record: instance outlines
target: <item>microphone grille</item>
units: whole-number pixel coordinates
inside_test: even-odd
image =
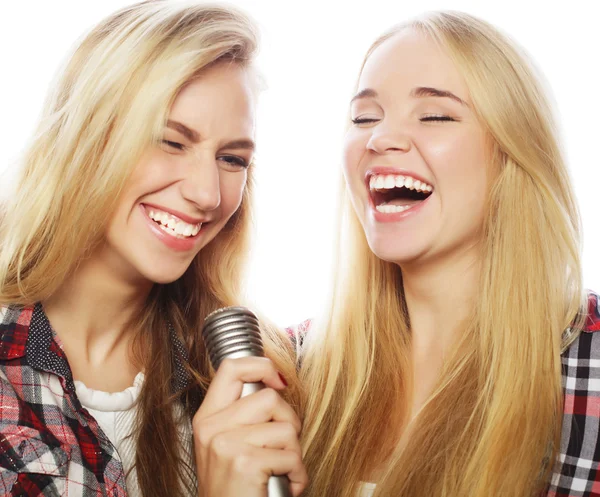
[[[208,315],[205,320],[202,332],[209,356],[214,369],[218,369],[221,362],[226,358],[253,356],[263,357],[264,353],[258,319],[248,308],[238,306],[221,308]]]

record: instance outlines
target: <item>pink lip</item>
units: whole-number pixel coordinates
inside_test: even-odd
[[[185,238],[177,238],[168,234],[158,226],[158,224],[149,217],[144,207],[141,203],[139,206],[148,227],[155,236],[168,247],[174,250],[182,252],[193,250],[206,230],[204,223],[197,235]],[[157,209],[164,210],[159,207],[154,207]],[[172,211],[164,211],[170,213]]]
[[[413,172],[409,171],[405,169],[398,169],[387,166],[376,166],[366,171],[364,180],[368,190],[370,190],[369,182],[372,175],[399,175],[408,176],[432,186],[432,182]]]
[[[386,223],[389,222],[396,222],[401,221],[405,219],[418,213],[428,201],[431,197],[431,195],[424,200],[416,204],[412,207],[402,212],[392,213],[384,213],[380,212],[376,209],[372,199],[369,194],[369,203],[374,219],[378,222]]]
[[[370,193],[370,177],[373,175],[383,175],[387,174],[408,176],[427,184],[433,184],[421,176],[405,169],[399,169],[386,166],[376,166],[367,170],[364,178],[366,186],[369,203],[374,219],[378,222],[384,223],[401,221],[418,213],[431,197],[435,191],[425,199],[412,207],[402,212],[394,213],[385,213],[379,212],[376,208]]]
[[[210,221],[205,219],[193,218],[183,213],[170,209],[164,207],[156,204],[145,203],[144,205],[150,208],[154,208],[154,209],[169,213],[174,217],[189,224],[208,223]]]

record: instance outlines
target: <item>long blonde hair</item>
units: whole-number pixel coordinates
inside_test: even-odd
[[[123,8],[97,25],[76,48],[48,101],[36,134],[24,158],[22,176],[14,194],[7,205],[0,228],[0,305],[28,305],[48,298],[100,243],[125,183],[144,152],[159,142],[170,108],[180,89],[214,62],[224,60],[247,67],[251,65],[257,48],[257,36],[253,21],[237,10],[216,6],[151,0]],[[181,395],[187,416],[191,418],[211,375],[200,334],[204,317],[216,308],[242,302],[242,274],[246,260],[251,223],[252,166],[241,204],[222,232],[198,255],[184,275],[171,285],[156,285],[132,326],[136,331],[134,350],[147,375],[140,395],[136,434],[137,442],[136,471],[143,495],[169,497],[195,494],[194,488],[183,488],[194,470],[182,461],[173,409],[174,353],[170,338],[171,328],[186,348],[189,358],[185,363],[195,380]],[[293,363],[286,359],[284,341],[274,334],[266,347],[285,375],[293,378]]]
[[[358,483],[383,464],[375,495],[415,497],[516,496],[531,497],[544,489],[556,455],[562,416],[561,355],[563,331],[574,323],[575,330],[581,328],[584,301],[580,264],[580,229],[578,212],[559,144],[551,109],[530,63],[508,39],[487,23],[464,13],[433,12],[393,29],[376,41],[367,54],[403,29],[416,29],[435,40],[451,58],[467,83],[475,111],[493,141],[491,165],[495,173],[489,192],[482,243],[482,261],[477,303],[431,397],[412,423],[409,439],[398,443],[398,427],[406,427],[411,385],[410,330],[403,292],[401,269],[376,257],[369,248],[346,189],[342,185],[339,254],[332,295],[325,317],[309,331],[302,358],[301,379],[305,387],[303,442],[306,466],[312,478],[307,496],[355,497]]]

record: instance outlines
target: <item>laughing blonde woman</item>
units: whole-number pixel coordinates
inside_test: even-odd
[[[306,480],[297,437],[301,422],[277,392],[286,389],[284,376],[293,377],[294,365],[285,355],[287,337],[268,336],[266,346],[278,369],[269,359],[250,358],[224,362],[207,391],[211,373],[200,333],[205,316],[217,308],[241,303],[242,270],[247,252],[251,199],[257,81],[252,65],[257,42],[254,24],[244,15],[228,8],[153,0],[122,9],[97,25],[76,49],[49,101],[39,128],[24,159],[23,174],[0,225],[0,496],[74,496],[215,497],[236,496],[263,497],[271,474],[289,475],[294,496],[299,494]],[[269,388],[238,401],[243,382],[263,381]]]
[[[419,497],[527,497],[544,495],[577,497],[599,495],[599,417],[600,305],[597,295],[582,290],[578,212],[548,101],[532,66],[516,46],[491,25],[465,14],[439,11],[397,27],[377,40],[366,56],[350,106],[349,126],[345,137],[339,258],[332,296],[326,315],[312,324],[304,339],[301,373],[306,392],[303,443],[311,481],[306,496],[353,497],[359,495]]]

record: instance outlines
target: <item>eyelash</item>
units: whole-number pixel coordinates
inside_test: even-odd
[[[244,159],[240,157],[236,156],[222,156],[218,158],[230,164],[231,164],[245,168],[249,167],[249,163]],[[179,151],[184,151],[186,148],[186,146],[177,142],[172,141],[168,140],[162,140],[162,143],[166,145]]]
[[[164,144],[179,151],[181,151],[185,150],[186,146],[177,142],[172,141],[163,139],[162,142]]]
[[[457,120],[447,115],[429,115],[421,118],[420,119],[421,122],[454,122]]]
[[[219,159],[231,164],[239,166],[243,168],[247,168],[249,167],[249,163],[244,159],[240,157],[236,156],[220,156]]]
[[[357,119],[352,119],[352,123],[356,125],[359,124],[370,124],[379,121],[379,119],[371,118],[355,118]]]
[[[420,122],[456,122],[457,120],[447,115],[430,115],[420,118]],[[351,120],[354,125],[371,124],[379,121],[379,119],[371,118],[357,118]]]

